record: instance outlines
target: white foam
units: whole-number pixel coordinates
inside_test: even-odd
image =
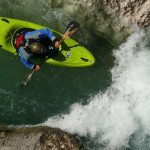
[[[130,137],[134,132],[140,128],[140,125],[142,125],[146,133],[150,128],[150,121],[149,117],[150,111],[150,51],[149,47],[146,47],[145,40],[145,33],[142,31],[138,31],[129,37],[126,43],[122,44],[119,49],[113,51],[114,57],[116,58],[115,65],[111,70],[112,74],[112,85],[107,89],[105,93],[98,92],[100,93],[92,98],[88,105],[83,106],[79,104],[74,104],[71,108],[69,114],[64,114],[60,116],[56,116],[47,120],[45,124],[49,126],[58,127],[65,130],[82,135],[86,135],[88,134],[92,137],[98,137],[100,143],[106,143],[106,149],[113,149],[120,148],[123,146],[127,146]]]

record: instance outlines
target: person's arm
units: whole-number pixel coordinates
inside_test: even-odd
[[[39,30],[43,35],[45,35],[51,39],[54,44],[55,47],[58,48],[59,48],[60,44],[58,40],[54,35],[50,29],[46,28]]]
[[[26,33],[25,36],[26,39],[31,38],[36,39],[40,38],[39,39],[43,36],[47,36],[54,44],[54,45],[57,49],[60,45],[59,41],[58,40],[54,35],[51,30],[47,28],[42,28],[44,29],[40,29]]]
[[[18,53],[19,51],[20,59],[21,57],[21,62],[27,67],[31,69],[32,69],[36,66],[29,60],[31,56],[32,55],[28,55],[25,59],[25,56],[23,54],[21,49],[22,49],[24,48],[20,47]]]
[[[26,33],[25,36],[26,39],[31,38],[35,38],[33,39],[40,38],[40,36],[46,36],[52,40],[53,42],[56,38],[50,29],[46,28],[42,28],[44,29],[40,29]]]

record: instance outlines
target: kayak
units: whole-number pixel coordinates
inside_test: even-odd
[[[60,44],[58,55],[53,58],[48,58],[50,59],[46,60],[46,63],[60,66],[73,67],[85,67],[93,65],[95,63],[95,59],[91,53],[84,47],[80,44],[71,38],[69,38],[60,43]],[[13,41],[14,41],[14,37],[17,31],[21,29],[30,29],[32,30],[45,28],[46,27],[37,24],[25,21],[8,18],[2,17],[0,17],[0,48],[14,54],[16,54],[16,50]],[[62,35],[60,32],[50,29],[54,34],[57,37],[61,37]],[[40,60],[36,59],[32,59],[35,64],[38,64]]]

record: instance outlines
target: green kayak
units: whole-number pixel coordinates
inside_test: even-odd
[[[84,67],[93,65],[95,63],[95,59],[91,53],[84,47],[77,42],[70,38],[67,39],[61,43],[60,50],[60,51],[55,58],[51,58],[45,61],[49,64],[57,65],[59,66],[78,67]],[[32,23],[25,21],[13,19],[8,18],[0,17],[0,45],[1,49],[3,49],[14,54],[16,54],[16,50],[13,43],[14,37],[14,36],[18,30],[23,29],[39,29],[44,28],[46,27],[33,23]],[[52,31],[57,37],[61,37],[62,35],[62,34],[56,31],[51,29]],[[33,62],[36,61],[40,61],[35,59]]]

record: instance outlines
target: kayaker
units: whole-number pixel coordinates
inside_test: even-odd
[[[57,52],[59,51],[59,47],[60,45],[58,40],[54,35],[51,30],[47,29],[49,28],[43,28],[45,29],[41,29],[32,31],[25,32],[23,31],[18,35],[16,37],[15,42],[17,50],[21,58],[22,63],[27,67],[28,67],[31,69],[35,69],[35,71],[38,71],[40,68],[40,64],[35,64],[31,62],[31,57],[36,56],[34,57],[39,57],[44,59],[47,57],[52,57],[56,56]]]

